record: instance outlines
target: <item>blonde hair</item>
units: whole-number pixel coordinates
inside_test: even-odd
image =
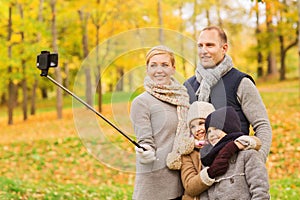
[[[150,49],[146,55],[146,64],[147,66],[150,60],[153,56],[162,54],[166,54],[170,56],[172,66],[176,65],[175,64],[175,57],[173,51],[169,48],[163,45],[160,45],[156,46]]]

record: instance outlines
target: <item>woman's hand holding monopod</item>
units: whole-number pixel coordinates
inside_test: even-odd
[[[147,164],[153,162],[155,160],[156,160],[155,152],[153,148],[150,145],[146,144],[140,144],[141,147],[144,147],[142,148],[140,148],[136,146],[135,148],[137,159],[138,159],[140,163],[145,164]],[[145,149],[147,150],[142,150]]]

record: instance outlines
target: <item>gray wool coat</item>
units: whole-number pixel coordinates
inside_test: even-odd
[[[201,165],[199,153],[195,151],[189,155],[183,157],[185,165],[182,172],[183,182],[188,181],[191,183],[186,182],[185,184],[188,184],[188,188],[186,188],[184,199],[216,200],[265,200],[270,200],[269,188],[268,173],[263,159],[260,153],[252,149],[248,150],[240,151],[231,158],[229,168],[227,172],[224,175],[217,177],[215,183],[209,187],[203,184],[200,177],[200,171]]]
[[[154,162],[147,164],[142,164],[136,159],[136,173],[133,199],[142,200],[160,200],[175,199],[183,194],[183,188],[180,176],[180,171],[176,170],[169,170],[166,165],[166,156],[171,152],[175,137],[178,122],[176,106],[170,104],[162,101],[154,97],[148,93],[144,92],[132,101],[130,115],[136,137],[139,144],[149,144],[154,149],[157,158]]]

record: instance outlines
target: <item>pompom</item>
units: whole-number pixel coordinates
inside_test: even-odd
[[[193,150],[195,146],[195,141],[193,137],[184,136],[186,137],[181,137],[179,141],[181,143],[179,144],[178,145],[178,150],[181,155],[185,155],[190,154]]]
[[[181,168],[182,163],[181,159],[181,155],[178,153],[172,152],[168,154],[166,161],[166,163],[169,169],[174,170],[180,170]]]

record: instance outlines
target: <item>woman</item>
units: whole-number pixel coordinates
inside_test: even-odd
[[[188,129],[186,123],[186,116],[189,105],[189,99],[185,87],[179,83],[172,77],[175,72],[175,60],[173,52],[168,48],[164,46],[155,46],[146,54],[147,75],[144,80],[144,87],[146,91],[135,98],[132,103],[130,115],[138,143],[147,150],[145,151],[136,147],[137,160],[136,161],[136,176],[133,199],[153,200],[166,199],[181,199],[183,192],[183,188],[180,177],[180,171],[176,170],[170,170],[166,164],[167,156],[171,153],[180,160],[180,154],[189,153],[193,150],[193,141],[190,139],[191,145],[187,144],[183,149],[177,150],[178,141],[188,134]],[[188,137],[186,141],[190,141]]]

